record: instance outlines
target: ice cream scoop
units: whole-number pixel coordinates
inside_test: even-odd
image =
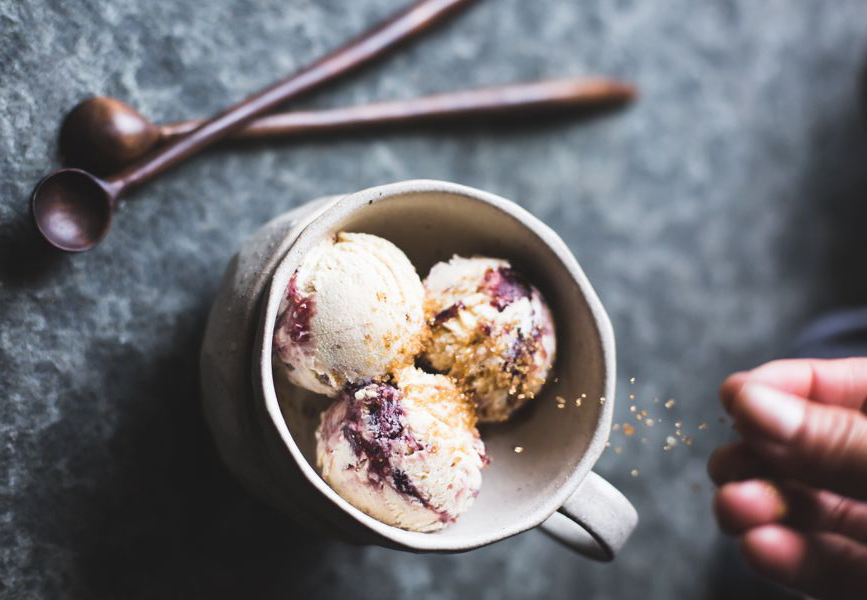
[[[485,422],[503,421],[540,391],[554,362],[556,346],[555,327],[550,311],[538,289],[531,285],[504,260],[481,257],[466,258],[455,256],[449,261],[437,263],[431,270],[424,283],[426,294],[426,313],[431,333],[425,345],[423,358],[436,370],[450,375],[475,403],[479,420]]]
[[[468,510],[480,490],[482,479],[482,469],[486,463],[484,445],[475,426],[476,418],[471,404],[447,376],[426,373],[414,367],[407,367],[396,372],[391,381],[351,385],[344,390],[332,406],[323,413],[317,433],[317,463],[323,478],[340,496],[359,509],[384,523],[410,530],[428,532],[440,529]]]
[[[335,397],[346,384],[376,379],[412,362],[414,355],[419,351],[424,327],[423,288],[415,269],[403,252],[389,241],[373,235],[360,233],[340,233],[331,239],[323,240],[306,254],[291,279],[278,313],[274,336],[275,361],[291,382],[315,392]]]

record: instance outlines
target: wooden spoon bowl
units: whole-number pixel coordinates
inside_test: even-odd
[[[115,197],[110,187],[104,181],[81,169],[69,168],[56,171],[43,178],[34,189],[31,200],[31,207],[35,223],[42,236],[57,248],[70,252],[80,252],[90,249],[102,240],[108,231],[113,210]]]
[[[160,130],[132,107],[121,101],[110,97],[96,96],[85,99],[66,115],[61,128],[59,143],[64,158],[67,163],[102,174],[117,171],[142,157],[148,150],[152,149],[160,138]]]

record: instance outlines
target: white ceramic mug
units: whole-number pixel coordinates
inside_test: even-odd
[[[243,483],[302,523],[346,540],[414,551],[466,551],[541,525],[544,530],[581,553],[600,560],[611,560],[637,524],[637,512],[623,495],[591,470],[607,442],[612,417],[615,380],[615,349],[611,324],[594,290],[566,245],[551,229],[517,205],[496,195],[446,181],[413,180],[371,188],[352,194],[315,200],[277,218],[257,232],[230,262],[210,315],[201,356],[201,373],[205,413],[224,461]],[[406,253],[423,277],[435,262],[458,255],[480,254],[506,258],[544,293],[557,323],[557,361],[545,390],[511,421],[481,428],[491,463],[483,473],[483,487],[471,509],[450,526],[436,533],[412,532],[389,526],[359,511],[334,492],[315,470],[314,431],[327,400],[286,384],[272,376],[272,336],[281,297],[303,254],[320,240],[339,231],[367,232],[389,239]]]

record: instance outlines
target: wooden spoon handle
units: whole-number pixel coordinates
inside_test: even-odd
[[[456,10],[469,4],[472,0],[420,0],[376,27],[296,73],[237,104],[201,124],[187,135],[149,155],[108,180],[119,195],[131,188],[142,184],[222,138],[239,129],[254,118],[299,95],[336,78],[359,66],[380,56],[400,43],[426,30]]]
[[[259,138],[333,132],[370,127],[421,124],[451,119],[484,118],[509,118],[572,109],[587,109],[624,103],[634,99],[635,89],[627,84],[602,78],[569,78],[445,93],[419,98],[315,111],[298,111],[268,115],[249,122],[246,127],[233,133],[232,138]],[[160,141],[169,141],[187,134],[201,125],[201,121],[191,120],[160,126]]]

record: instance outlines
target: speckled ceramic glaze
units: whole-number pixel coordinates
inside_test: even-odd
[[[610,322],[589,281],[562,240],[547,226],[512,202],[485,192],[444,181],[412,180],[368,189],[357,193],[312,201],[268,223],[246,243],[229,265],[211,312],[200,361],[205,412],[224,461],[250,488],[304,524],[352,542],[377,544],[412,551],[464,551],[488,544],[540,525],[550,534],[589,557],[610,561],[637,524],[637,513],[623,495],[591,470],[607,441],[613,409],[615,374],[615,346]],[[276,380],[272,375],[272,335],[281,296],[303,253],[326,236],[343,230],[377,234],[400,246],[423,277],[434,263],[452,256],[480,254],[505,258],[542,290],[554,314],[557,326],[558,360],[543,392],[509,422],[481,428],[492,463],[484,472],[482,490],[472,508],[450,527],[433,534],[412,532],[385,525],[354,508],[334,492],[316,472],[314,432],[319,414],[330,401]],[[570,400],[569,410],[557,408],[556,395]],[[570,402],[582,394],[587,398],[578,409]]]

